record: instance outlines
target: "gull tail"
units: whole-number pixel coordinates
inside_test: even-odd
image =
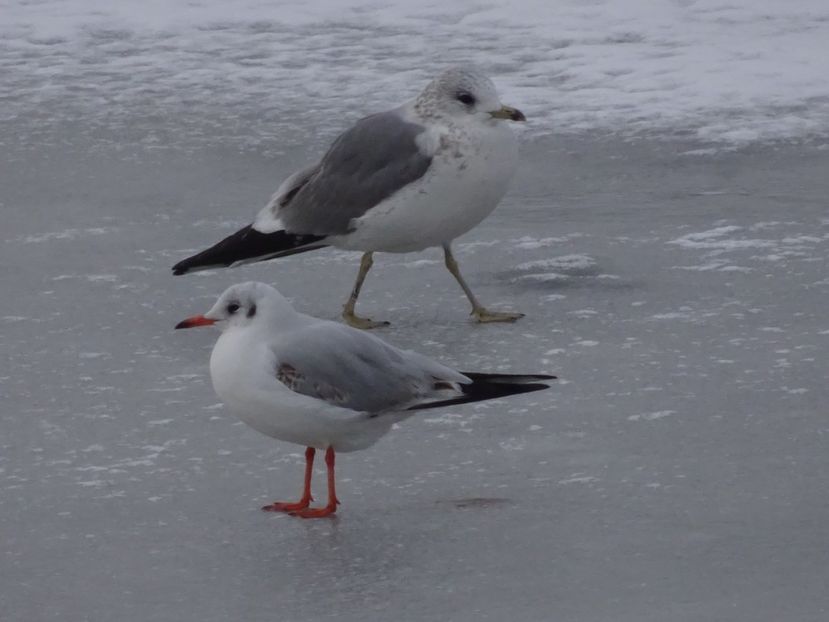
[[[540,374],[497,374],[466,372],[460,372],[473,382],[466,384],[460,384],[459,387],[463,394],[459,397],[416,405],[407,410],[420,410],[475,402],[499,398],[513,395],[539,391],[550,387],[542,381],[555,380],[556,376]]]
[[[209,248],[179,262],[172,267],[173,274],[180,275],[198,271],[224,267],[231,267],[291,255],[325,247],[324,236],[291,234],[283,230],[270,233],[262,233],[253,228],[253,225],[248,225]]]

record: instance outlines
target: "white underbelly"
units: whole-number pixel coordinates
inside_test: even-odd
[[[505,194],[517,166],[517,141],[509,128],[498,124],[481,143],[467,150],[473,156],[465,157],[446,152],[436,153],[431,167],[421,179],[409,185],[352,222],[353,231],[348,234],[327,238],[327,242],[336,247],[351,250],[389,252],[411,252],[448,243],[476,226],[492,212]]]
[[[296,394],[286,388],[278,393],[250,391],[229,393],[217,390],[218,395],[236,417],[255,430],[272,438],[306,447],[325,449],[329,446],[340,452],[356,451],[371,446],[386,433],[394,422],[403,419],[404,415],[386,414],[371,418],[366,414],[330,406],[316,399]]]
[[[269,372],[273,367],[266,350],[243,342],[224,339],[222,334],[211,356],[210,369],[214,390],[231,413],[258,432],[276,439],[304,446],[324,449],[330,446],[341,452],[355,451],[372,445],[389,430],[392,424],[407,415],[391,413],[372,418],[366,414],[330,405],[320,400],[296,393],[281,385]],[[243,369],[238,366],[243,359],[247,362]]]

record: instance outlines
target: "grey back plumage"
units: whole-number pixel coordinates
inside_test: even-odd
[[[305,169],[294,176],[268,206],[275,217],[280,220],[287,231],[298,234],[331,235],[348,233],[351,222],[401,189],[424,175],[433,160],[421,152],[415,140],[424,127],[406,121],[395,111],[387,111],[364,118],[338,137],[318,165]]]

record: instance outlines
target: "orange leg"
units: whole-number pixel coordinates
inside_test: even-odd
[[[325,460],[327,468],[328,490],[328,502],[326,506],[321,508],[310,508],[306,507],[292,511],[290,515],[306,518],[316,518],[325,517],[334,514],[339,503],[335,490],[335,453],[333,447],[328,447],[325,456]]]
[[[311,483],[313,471],[313,464],[316,450],[312,447],[307,447],[305,453],[306,463],[303,493],[300,501],[295,503],[275,502],[262,508],[262,510],[272,512],[292,512],[308,508],[313,498],[311,494]]]

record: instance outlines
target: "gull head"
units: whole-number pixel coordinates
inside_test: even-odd
[[[447,69],[435,78],[427,85],[415,101],[415,109],[423,116],[443,116],[459,119],[474,118],[484,121],[502,120],[525,121],[525,116],[520,110],[502,104],[494,84],[481,70],[473,66],[464,66]]]
[[[263,318],[273,321],[295,313],[290,303],[274,288],[264,283],[252,281],[233,285],[223,292],[209,311],[203,315],[192,316],[178,323],[176,329],[215,325],[224,330],[231,328],[242,328],[261,322]]]

